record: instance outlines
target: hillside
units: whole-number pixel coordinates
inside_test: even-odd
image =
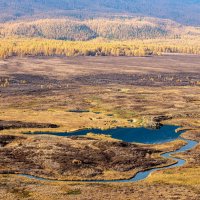
[[[40,18],[53,17],[57,17],[72,16],[78,18],[90,18],[99,16],[103,17],[122,16],[148,16],[162,18],[171,19],[184,24],[200,26],[200,0],[180,0],[182,1],[174,0],[132,0],[115,0],[111,1],[107,0],[102,1],[100,0],[42,0],[8,0],[0,0],[0,20],[2,22],[21,18],[19,19],[30,17]]]
[[[144,39],[167,38],[181,38],[187,36],[200,36],[200,30],[196,28],[179,24],[170,20],[165,20],[153,18],[147,18],[137,17],[139,18],[125,19],[121,19],[117,18],[113,19],[108,19],[102,18],[90,20],[61,19],[42,19],[33,21],[29,21],[11,22],[0,24],[0,37],[4,38],[5,37],[15,36],[20,37],[38,37],[52,39],[66,40],[79,41],[77,40],[84,41],[89,40],[100,37],[107,39],[121,40]]]
[[[144,0],[140,1],[126,0],[103,1],[97,0],[87,0],[83,1],[77,0],[41,0],[9,0],[11,1],[0,0],[0,58],[6,58],[12,56],[24,56],[28,55],[39,56],[110,56],[140,56],[159,55],[163,53],[180,53],[199,54],[200,29],[199,22],[200,0],[186,0],[180,1],[164,0],[160,1],[156,0]]]

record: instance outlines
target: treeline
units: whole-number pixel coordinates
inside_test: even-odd
[[[97,34],[86,25],[83,23],[78,21],[61,19],[59,20],[53,19],[49,20],[47,19],[45,20],[41,20],[33,22],[24,22],[12,23],[4,24],[0,25],[0,36],[3,37],[13,36],[32,37],[38,37],[52,39],[64,40],[68,40],[75,41],[73,40],[83,41],[92,39],[98,36],[97,35]]]
[[[0,57],[4,59],[9,57],[16,56],[138,56],[159,55],[163,53],[181,53],[196,54],[200,54],[200,39],[190,40],[182,40],[178,39],[170,40],[139,40],[119,42],[111,41],[100,41],[96,40],[92,41],[79,42],[42,39],[29,39],[9,38],[7,39],[0,39]]]
[[[100,19],[90,20],[85,22],[90,28],[92,30],[99,36],[104,38],[111,39],[123,40],[140,39],[150,39],[168,37],[172,36],[174,34],[172,30],[166,29],[162,20],[153,20],[150,18],[135,18],[133,19],[115,19],[111,20],[107,19]]]
[[[121,19],[117,18],[111,19],[102,18],[90,20],[86,20],[64,19],[45,19],[33,21],[29,21],[6,23],[0,24],[0,37],[7,37],[11,36],[24,37],[38,37],[42,38],[63,40],[80,41],[84,41],[89,40],[100,37],[105,38],[111,40],[121,40],[144,39],[167,38],[180,38],[187,35],[200,36],[200,29],[194,27],[190,27],[184,26],[170,20],[165,20],[146,17],[136,17],[131,19]]]
[[[184,26],[182,29],[178,23],[173,23],[169,20],[161,20],[149,18],[134,18],[132,19],[100,19],[86,20],[82,21],[71,19],[45,19],[36,21],[26,22],[16,22],[10,23],[0,24],[0,36],[3,37],[13,36],[28,37],[38,37],[50,39],[66,40],[77,41],[82,41],[89,40],[94,38],[101,37],[108,39],[122,40],[143,39],[165,38],[174,37],[174,35],[180,35],[187,34],[184,30]],[[189,28],[191,35],[194,28]],[[200,35],[200,31],[196,31],[195,33]],[[181,30],[178,33],[177,29]]]

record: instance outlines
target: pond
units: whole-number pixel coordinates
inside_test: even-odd
[[[84,182],[101,182],[105,183],[110,182],[119,182],[117,183],[126,182],[135,182],[143,180],[147,178],[152,172],[160,170],[166,169],[183,166],[187,162],[183,159],[178,158],[173,155],[176,153],[185,152],[195,147],[198,143],[195,141],[185,139],[180,136],[182,132],[176,132],[177,126],[166,125],[158,129],[136,128],[118,128],[105,130],[95,129],[88,129],[65,133],[45,132],[35,132],[32,134],[44,134],[60,136],[83,136],[90,132],[97,134],[102,134],[109,135],[114,138],[122,140],[128,142],[134,142],[148,144],[154,144],[163,143],[175,140],[178,138],[182,140],[187,142],[187,144],[177,150],[171,152],[163,153],[161,156],[164,158],[170,158],[176,162],[170,166],[166,166],[159,168],[156,167],[152,169],[148,169],[144,171],[139,172],[130,179],[118,180],[95,180],[81,181]],[[22,176],[33,179],[56,182],[56,180],[52,180],[25,174],[19,174]],[[63,181],[66,182],[74,182],[72,181]]]
[[[147,144],[156,144],[163,143],[175,140],[176,139],[180,136],[181,132],[177,132],[175,131],[178,127],[179,126],[165,125],[167,126],[163,126],[159,129],[149,129],[141,127],[142,128],[119,128],[121,127],[110,129],[105,130],[97,129],[87,129],[71,132],[61,133],[57,132],[35,132],[32,134],[45,134],[59,136],[83,136],[90,132],[95,134],[99,134],[110,135],[112,138],[121,140],[127,142],[131,142]]]

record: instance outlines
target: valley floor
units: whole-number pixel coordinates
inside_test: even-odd
[[[78,182],[68,183],[39,181],[8,174],[26,172],[30,169],[34,169],[34,174],[57,179],[67,177],[74,180],[91,178],[95,179],[99,178],[110,179],[114,177],[127,178],[140,169],[141,163],[148,165],[161,165],[171,161],[162,160],[159,156],[160,152],[170,151],[183,145],[181,141],[176,141],[161,145],[131,145],[124,147],[121,142],[107,137],[90,135],[83,138],[61,139],[54,136],[43,136],[25,135],[21,132],[34,131],[48,131],[63,132],[89,128],[96,128],[107,129],[111,127],[124,127],[153,126],[158,123],[155,119],[165,120],[160,123],[182,126],[186,131],[182,136],[186,138],[200,141],[200,56],[184,55],[165,55],[167,56],[134,58],[120,57],[79,57],[69,58],[49,57],[43,58],[39,57],[13,58],[0,61],[0,153],[1,157],[0,166],[0,194],[2,199],[108,199],[187,199],[196,200],[200,198],[200,145],[186,153],[178,155],[187,160],[187,164],[179,168],[166,170],[153,173],[149,178],[144,181],[133,183],[82,183]],[[76,155],[77,149],[81,149],[80,157],[88,157],[90,151],[99,165],[92,171],[90,166],[82,168],[79,159],[74,158],[74,162],[81,166],[66,172],[65,163],[62,159],[63,151],[67,153],[72,152]],[[100,151],[106,151],[108,156],[117,151],[124,151],[122,155],[117,155],[120,166],[107,166],[103,162],[105,154],[99,155]],[[127,160],[122,158],[128,154],[129,162],[134,162],[137,167],[131,170],[127,168]],[[134,155],[140,155],[140,160]],[[73,174],[79,174],[78,178]],[[132,155],[129,150],[134,151]]]

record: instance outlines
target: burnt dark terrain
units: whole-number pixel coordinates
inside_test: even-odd
[[[12,142],[18,139],[22,139],[23,137],[16,136],[12,135],[0,135],[0,147],[3,147]]]
[[[118,84],[138,86],[160,87],[167,86],[200,86],[200,73],[168,73],[136,74],[114,73],[109,73],[103,74],[99,73],[101,74],[86,75],[70,77],[68,79],[60,80],[55,78],[51,78],[47,76],[36,75],[26,74],[12,74],[8,77],[0,77],[0,93],[3,95],[8,95],[22,94],[31,95],[52,94],[53,91],[65,90],[67,91],[72,90],[84,85],[99,86],[107,85],[112,84]]]
[[[81,84],[90,85],[94,85],[115,84],[123,84],[127,85],[144,86],[156,87],[167,86],[183,86],[200,85],[199,81],[200,79],[200,73],[166,73],[146,74],[120,74],[111,73],[109,74],[98,74],[86,76],[76,77],[75,80],[76,81],[80,82]]]
[[[123,142],[113,141],[104,141],[95,139],[78,137],[67,138],[47,137],[37,137],[31,138],[12,136],[0,136],[0,143],[2,146],[0,149],[0,155],[1,159],[0,164],[0,173],[7,173],[30,174],[38,176],[47,177],[53,179],[70,179],[70,177],[74,177],[77,179],[81,179],[88,178],[86,179],[94,178],[99,175],[101,175],[107,170],[114,170],[117,172],[126,172],[135,169],[144,169],[157,166],[162,164],[166,164],[166,160],[152,158],[152,155],[161,152],[149,148]]]
[[[13,121],[6,121],[0,120],[0,130],[12,129],[27,128],[57,128],[60,126],[53,124],[37,123],[31,123],[33,122],[27,123],[29,122]]]

